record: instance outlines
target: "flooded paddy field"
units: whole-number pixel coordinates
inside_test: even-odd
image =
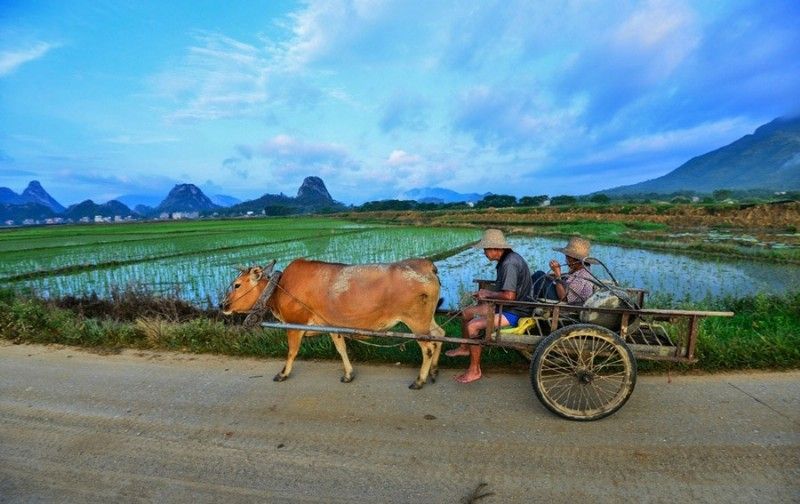
[[[494,267],[478,249],[458,250],[480,238],[481,228],[394,226],[351,222],[339,219],[297,218],[150,223],[125,225],[66,226],[2,231],[0,235],[0,285],[17,289],[30,289],[44,297],[96,294],[108,298],[113,291],[132,286],[169,296],[175,296],[203,307],[216,304],[235,273],[235,265],[264,264],[275,258],[280,269],[297,257],[347,263],[393,262],[408,257],[435,257],[439,268],[446,308],[455,308],[466,302],[465,294],[475,289],[474,278],[494,278]],[[728,259],[593,244],[592,255],[602,260],[623,285],[647,289],[653,297],[675,304],[729,296],[742,297],[759,293],[778,294],[800,290],[800,266],[762,260]],[[564,238],[510,236],[510,243],[531,265],[532,270],[545,268],[551,257],[563,262],[563,256],[551,250],[566,243]]]

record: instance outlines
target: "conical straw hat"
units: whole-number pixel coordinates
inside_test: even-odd
[[[487,229],[484,233],[482,239],[473,247],[480,249],[488,249],[492,248],[497,249],[512,249],[511,245],[506,240],[501,230],[497,229]]]
[[[590,255],[590,242],[584,238],[576,237],[571,237],[568,242],[567,246],[562,248],[555,248],[552,250],[563,253],[567,256],[580,260],[584,259]]]

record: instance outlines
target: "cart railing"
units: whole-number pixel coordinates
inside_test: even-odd
[[[665,360],[690,363],[696,361],[696,350],[700,321],[707,317],[732,317],[734,312],[724,311],[616,308],[601,308],[572,305],[563,302],[541,301],[528,302],[478,298],[478,302],[487,304],[491,312],[496,313],[512,306],[521,307],[531,311],[535,323],[535,330],[521,336],[504,334],[503,328],[495,327],[493,316],[488,319],[485,332],[492,343],[497,346],[511,346],[515,347],[536,345],[548,334],[561,326],[581,322],[580,317],[582,313],[606,314],[619,315],[619,327],[614,330],[631,349],[637,358],[648,360]],[[666,322],[672,324],[672,336],[667,328],[656,322]],[[546,325],[546,331],[542,329],[543,321]]]

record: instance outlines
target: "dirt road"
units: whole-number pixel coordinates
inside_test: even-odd
[[[629,403],[613,417],[594,423],[574,423],[554,417],[535,400],[526,375],[488,372],[482,381],[464,386],[451,380],[456,371],[444,369],[440,381],[417,392],[405,388],[417,371],[406,367],[356,365],[357,379],[351,384],[339,384],[339,363],[299,361],[290,381],[275,384],[271,378],[282,362],[209,356],[126,352],[103,357],[73,349],[0,344],[0,502],[429,502],[462,503],[480,483],[486,483],[479,504],[515,502],[800,502],[800,372],[734,374],[690,377],[642,376]]]

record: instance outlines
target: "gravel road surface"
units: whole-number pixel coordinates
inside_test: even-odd
[[[401,366],[355,364],[357,376],[352,384],[339,383],[340,363],[297,361],[292,378],[281,384],[270,379],[282,367],[282,361],[128,351],[118,355],[98,355],[70,348],[0,344],[0,502],[253,502],[476,503],[539,502],[800,502],[800,372],[640,377],[632,398],[616,415],[594,423],[577,423],[556,418],[537,402],[526,374],[502,373],[487,368],[484,380],[466,386],[453,382],[454,369],[443,369],[440,381],[417,392],[406,389],[417,370]]]

